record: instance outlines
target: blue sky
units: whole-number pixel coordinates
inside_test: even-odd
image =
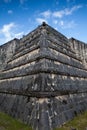
[[[44,21],[51,26],[68,37],[68,38],[73,37],[79,40],[83,41],[87,43],[87,0],[0,0],[0,45],[16,37],[16,38],[20,38],[24,35],[25,35],[34,29]]]

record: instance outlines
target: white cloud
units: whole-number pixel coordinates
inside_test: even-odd
[[[82,7],[81,5],[76,5],[78,6],[73,6],[71,9],[67,8],[66,8],[63,10],[53,12],[53,15],[52,13],[53,17],[63,18],[61,17],[65,16],[70,15],[75,11]]]
[[[62,10],[53,11],[53,13],[51,10],[47,10],[38,14],[38,17],[36,19],[36,23],[37,21],[40,25],[43,21],[44,22],[48,23],[49,22],[55,25],[55,26],[59,25],[57,26],[62,26],[60,27],[64,29],[67,28],[72,28],[76,26],[75,22],[73,20],[71,21],[65,20],[67,21],[63,21],[63,17],[66,16],[67,18],[68,15],[72,15],[73,13],[74,12],[83,7],[81,6],[83,5],[76,5],[71,8],[66,8]]]
[[[62,11],[55,11],[53,14],[54,17],[58,17],[59,18],[63,17],[64,13],[63,9]]]
[[[53,23],[56,24],[58,23],[58,20],[53,20]]]
[[[19,37],[23,36],[23,32],[18,33],[18,32],[15,31],[15,28],[18,26],[13,22],[11,22],[11,23],[3,25],[3,26],[0,30],[0,41],[4,43],[11,40],[12,39],[16,37],[17,38],[21,38]]]
[[[51,10],[47,10],[39,14],[39,16],[43,17],[42,18],[38,18],[37,20],[40,24],[43,20],[44,18],[46,22],[47,21],[49,20],[50,22],[52,18],[54,20],[54,24],[57,24],[57,21],[53,18],[63,18],[65,16],[72,15],[74,11],[78,10],[78,9],[82,8],[82,5],[76,5],[71,8],[66,8],[62,10],[53,11],[53,13]],[[68,1],[69,1],[70,0],[68,0]]]
[[[12,10],[8,10],[8,14],[12,14],[14,12]]]
[[[76,6],[75,6],[70,9],[65,9],[66,15],[72,14],[72,13],[80,8],[82,8],[82,6],[80,5]]]
[[[57,27],[53,28],[58,31],[58,28]]]
[[[71,21],[67,21],[69,22],[61,20],[59,23],[59,26],[63,29],[70,29],[75,27],[76,25],[74,21],[73,20]]]
[[[51,12],[52,11],[48,10],[43,12],[40,14],[46,18],[49,18],[51,14]]]
[[[24,32],[21,32],[14,34],[14,37],[19,38],[24,35]]]
[[[64,21],[62,19],[60,22],[60,26],[63,26],[64,25]]]
[[[3,25],[2,30],[1,28],[0,33],[2,33],[6,39],[6,41],[10,40],[12,37],[11,33],[11,29],[15,27],[15,24],[14,23],[10,23],[10,24]]]
[[[48,23],[46,19],[40,18],[36,18],[36,20],[39,24],[43,24],[41,23],[44,22]]]

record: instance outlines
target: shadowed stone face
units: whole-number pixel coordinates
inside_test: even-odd
[[[85,43],[80,42],[75,39],[68,39],[63,35],[55,30],[51,27],[45,23],[44,23],[32,32],[21,39],[20,40],[16,39],[13,40],[0,47],[0,104],[0,110],[5,112],[9,114],[18,119],[20,119],[24,122],[31,125],[34,130],[51,130],[56,127],[60,126],[78,114],[87,109],[87,76],[86,57],[87,59],[86,52],[86,47]]]

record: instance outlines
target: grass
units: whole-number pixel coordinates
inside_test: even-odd
[[[23,123],[22,123],[19,121],[14,119],[8,115],[3,113],[0,113],[0,130],[32,130],[32,128],[28,126]],[[77,129],[75,130],[86,130],[87,126],[87,111],[85,112],[84,113],[79,115],[73,119],[73,120],[68,122],[60,128],[56,128],[55,130],[70,130],[71,128],[72,127]]]
[[[68,122],[60,128],[56,128],[55,130],[71,130],[71,128],[76,128],[76,130],[86,130],[87,128],[87,111],[85,112],[84,113],[79,115],[72,120]]]
[[[30,126],[29,128],[29,126],[24,124],[25,123],[21,123],[21,122],[14,119],[6,114],[0,112],[0,130],[32,130]]]

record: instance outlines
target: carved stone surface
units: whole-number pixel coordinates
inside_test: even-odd
[[[19,40],[15,39],[1,46],[0,47],[0,65],[1,63],[0,72],[0,110],[5,112],[9,114],[18,119],[20,119],[24,122],[31,125],[34,130],[50,130],[56,127],[58,127],[70,120],[79,113],[83,112],[83,111],[87,110],[87,70],[86,63],[87,56],[86,52],[87,48],[86,44],[77,40],[72,38],[68,39],[63,35],[55,30],[51,27],[45,23],[44,23],[29,34],[25,36]]]
[[[15,52],[17,47],[18,45],[19,47],[19,40],[17,39],[12,39],[14,40],[10,41],[7,43],[1,46],[0,47],[0,70],[4,68],[6,65],[8,60],[11,59],[11,58]]]

